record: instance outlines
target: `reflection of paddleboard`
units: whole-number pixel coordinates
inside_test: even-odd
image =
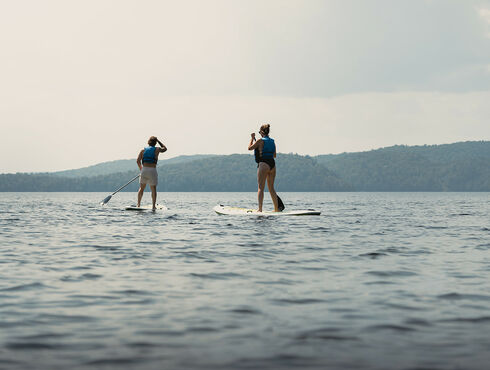
[[[236,207],[225,206],[221,205],[218,205],[213,208],[216,213],[223,215],[244,215],[267,216],[299,216],[316,215],[320,215],[322,212],[309,209],[311,210],[298,210],[277,212],[269,211],[258,212],[256,209],[251,209]]]
[[[136,211],[152,211],[152,205],[147,205],[139,207],[134,206],[126,207],[125,210]],[[159,211],[163,211],[168,210],[168,208],[162,205],[157,204],[156,206],[156,210]]]

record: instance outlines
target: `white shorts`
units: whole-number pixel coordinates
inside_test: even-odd
[[[151,186],[156,186],[158,183],[158,174],[156,168],[150,167],[143,167],[141,171],[140,177],[140,181],[139,179],[140,184],[147,184]]]

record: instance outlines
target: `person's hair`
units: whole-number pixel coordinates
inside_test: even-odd
[[[265,133],[263,134],[268,135],[270,130],[270,124],[265,124],[260,127],[260,132]]]
[[[155,136],[151,136],[148,141],[148,144],[151,146],[155,146],[157,142],[157,138]]]

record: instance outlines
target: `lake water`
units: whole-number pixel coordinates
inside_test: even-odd
[[[288,209],[315,208],[323,212],[321,216],[264,218],[216,215],[211,209],[216,203],[255,206],[255,193],[160,193],[158,201],[170,207],[168,212],[133,213],[122,209],[134,202],[135,194],[117,194],[104,208],[97,205],[108,193],[0,193],[0,369],[282,369],[286,368],[407,369],[488,369],[490,356],[490,193],[280,193]],[[271,209],[270,197],[266,194],[266,208]]]

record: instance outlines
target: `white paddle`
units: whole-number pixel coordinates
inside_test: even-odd
[[[127,183],[126,184],[122,186],[110,195],[108,196],[102,201],[99,204],[102,206],[109,202],[113,195],[114,195],[121,190],[127,186],[132,182],[141,176],[139,174],[136,176]]]

